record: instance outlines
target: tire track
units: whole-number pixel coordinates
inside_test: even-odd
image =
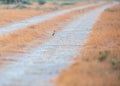
[[[30,19],[25,20],[18,22],[12,24],[5,27],[0,28],[0,36],[5,35],[3,34],[7,34],[20,29],[23,28],[24,28],[28,26],[33,25],[37,23],[44,22],[42,21],[48,20],[52,18],[66,13],[78,10],[86,8],[92,6],[97,5],[95,4],[88,4],[90,5],[85,5],[78,7],[70,9],[65,10],[57,11],[47,14],[34,17]],[[105,2],[102,2],[98,4],[104,3]]]

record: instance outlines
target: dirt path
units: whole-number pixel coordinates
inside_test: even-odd
[[[23,9],[16,9],[15,10],[16,6],[19,8],[19,7],[20,6],[14,4],[7,6],[9,5],[4,5],[0,4],[0,27],[6,26],[12,23],[23,20],[34,17],[34,16],[38,16],[52,12],[56,11],[60,10],[58,11],[65,9],[63,10],[68,9],[69,9],[80,6],[89,4],[92,2],[79,2],[75,4],[67,5],[62,6],[57,4],[51,3],[47,2],[49,3],[44,4],[46,5],[40,5],[42,6],[38,5],[40,4],[34,3],[30,5],[21,5],[27,7]],[[8,8],[10,9],[5,9]]]
[[[42,22],[46,20],[50,19],[56,16],[60,16],[59,15],[74,11],[81,9],[83,9],[97,4],[88,4],[90,5],[85,5],[78,7],[65,10],[57,11],[47,14],[39,16],[34,17],[30,19],[25,20],[18,22],[12,24],[5,27],[0,28],[0,36],[14,31],[18,30],[22,28],[24,28],[31,25]],[[101,4],[100,2],[99,4]]]
[[[49,80],[54,78],[65,68],[73,62],[72,60],[73,58],[71,57],[74,57],[78,55],[79,54],[78,50],[80,45],[84,43],[85,41],[85,39],[88,35],[90,31],[90,30],[98,17],[103,10],[112,6],[113,6],[113,4],[111,5],[107,5],[100,8],[87,13],[80,18],[75,21],[74,21],[65,27],[64,28],[61,32],[55,34],[55,37],[39,47],[35,48],[32,52],[22,56],[20,57],[23,57],[16,62],[11,64],[5,68],[0,71],[0,85],[3,86],[53,86],[50,82],[49,84]]]
[[[44,21],[40,23],[35,24],[25,28],[23,28],[19,30],[13,32],[9,34],[6,34],[0,37],[0,52],[1,56],[5,58],[4,54],[5,55],[12,54],[14,55],[16,53],[23,53],[28,51],[25,51],[26,46],[28,50],[28,47],[27,46],[31,47],[38,46],[42,44],[46,41],[52,38],[53,37],[52,34],[55,30],[56,33],[62,30],[64,28],[61,28],[65,26],[74,20],[78,18],[82,15],[86,13],[91,11],[92,10],[99,8],[109,3],[102,3],[104,4],[99,4],[82,9],[75,11],[74,11],[67,13],[61,15],[48,20]],[[31,43],[32,45],[32,46],[30,45]]]

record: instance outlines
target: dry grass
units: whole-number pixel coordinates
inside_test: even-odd
[[[82,55],[77,57],[76,62],[68,69],[67,69],[58,77],[57,82],[57,86],[120,86],[120,5],[117,5],[110,9],[106,9],[102,14],[101,16],[93,28],[92,31],[91,35],[88,38],[88,40],[86,44],[84,45],[82,50],[81,51]],[[105,54],[106,52],[110,52],[106,54]],[[81,57],[83,58],[80,58]]]
[[[1,9],[0,12],[0,26],[3,26],[12,22],[14,22],[20,20],[21,20],[35,16],[40,15],[44,13],[46,13],[41,10],[37,11],[38,10],[7,10],[3,9],[5,10]]]
[[[52,34],[51,33],[55,30],[56,32],[60,30],[61,30],[62,26],[64,26],[75,18],[73,18],[75,14],[76,16],[76,17],[81,15],[82,14],[98,7],[103,6],[101,5],[98,6],[93,6],[82,10],[74,11],[76,12],[67,13],[63,15],[61,15],[52,19],[46,21],[35,25],[29,26],[31,27],[24,28],[15,32],[14,32],[10,34],[5,35],[1,37],[0,38],[0,54],[11,53],[24,53],[23,51],[23,47],[24,49],[27,45],[28,47],[28,44],[34,44],[34,46],[40,44],[39,45],[45,42],[47,40],[51,38],[52,38]],[[42,42],[38,42],[38,44],[35,44],[34,42],[35,40],[39,40]],[[49,35],[48,32],[51,32]]]
[[[22,9],[24,10],[16,9],[2,9],[2,7],[7,7],[7,6],[0,6],[0,26],[4,26],[13,22],[19,21],[25,19],[30,18],[34,16],[36,16],[50,12],[55,11],[53,10],[67,9],[75,7],[82,5],[88,4],[88,2],[83,2],[85,3],[80,2],[80,3],[73,5],[68,6],[60,7],[55,6],[55,4],[51,4],[49,3],[42,6],[40,6],[36,4],[34,4],[26,6],[26,7],[30,9]],[[13,5],[12,5],[8,7],[10,7],[12,6],[13,7],[15,6]]]

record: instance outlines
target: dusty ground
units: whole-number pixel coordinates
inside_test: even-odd
[[[76,62],[68,69],[67,69],[58,77],[57,82],[57,86],[120,86],[120,28],[119,30],[120,24],[120,5],[116,6],[114,6],[114,7],[110,9],[106,9],[102,14],[97,22],[93,28],[91,34],[88,38],[87,42],[80,51],[81,53],[81,55],[77,57]]]
[[[80,3],[68,6],[67,5],[65,6],[58,6],[58,8],[55,4],[49,3],[44,4],[46,5],[40,6],[38,4],[34,3],[31,5],[20,5],[22,6],[12,5],[7,6],[5,5],[0,5],[0,26],[4,26],[10,23],[25,19],[35,16],[47,13],[53,11],[62,9],[66,9],[71,8],[77,6],[88,4],[88,2],[80,2]],[[2,9],[4,8],[12,8],[10,9]],[[22,9],[20,7],[27,7]],[[16,10],[15,8],[16,6]]]
[[[1,54],[12,53],[24,53],[23,48],[24,48],[30,44],[30,43],[36,45],[38,45],[39,43],[39,45],[45,42],[45,40],[49,40],[47,39],[52,38],[52,33],[55,31],[56,32],[60,30],[61,30],[62,26],[64,26],[75,18],[74,15],[76,15],[76,17],[79,16],[84,13],[94,9],[103,5],[104,5],[103,3],[102,5],[96,6],[94,6],[87,8],[77,11],[68,13],[63,15],[61,15],[52,19],[46,21],[35,25],[33,25],[29,27],[27,27],[12,33],[13,34],[8,34],[1,37],[0,38],[0,52]],[[35,44],[35,40],[38,40],[36,39],[41,40],[43,41],[40,41],[36,43]]]

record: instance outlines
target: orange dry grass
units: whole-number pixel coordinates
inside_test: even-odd
[[[46,6],[50,4],[49,3],[42,6],[40,7],[43,7],[39,10],[33,10],[35,9],[31,10],[26,10],[28,9],[21,10],[9,9],[10,10],[5,9],[7,10],[3,9],[0,9],[0,26],[3,26],[10,23],[21,20],[29,18],[35,16],[39,15],[53,11],[53,9],[57,8],[58,9],[66,9],[76,7],[81,5],[90,4],[87,2],[81,2],[79,3],[74,5],[59,7],[55,7],[55,4],[53,4],[49,6]],[[30,5],[27,7],[33,8],[37,8],[38,7],[39,9],[39,4],[38,6],[35,2],[35,4]]]
[[[106,67],[106,64],[102,64],[97,61],[87,61],[79,59],[79,62],[77,62],[70,67],[70,68],[63,72],[61,76],[57,79],[57,85],[55,86],[120,86],[119,82],[120,80],[118,79],[118,75],[116,75],[116,73],[111,72],[113,71],[107,71],[109,70],[107,65]],[[79,56],[78,58],[80,58]]]
[[[110,9],[106,9],[102,14],[100,18],[93,28],[90,37],[89,37],[87,42],[81,51],[81,56],[78,56],[77,61],[76,63],[72,65],[69,69],[66,70],[58,77],[57,82],[57,86],[120,86],[120,5],[118,5]],[[104,55],[103,54],[105,51],[109,51],[108,57],[107,55],[105,60],[105,57],[103,61],[102,60],[101,62],[99,58]],[[83,58],[80,58],[81,57]]]
[[[13,22],[27,18],[28,18],[39,15],[44,13],[46,13],[41,10],[37,11],[39,10],[2,10],[1,8],[0,13],[0,26],[2,26],[10,23]]]
[[[120,26],[120,6],[116,6],[110,9],[106,9],[104,13],[101,16],[97,23],[97,25],[96,23],[91,34],[85,46],[85,47],[87,50],[88,53],[89,49],[91,53],[94,52],[98,53],[97,54],[97,55],[104,50],[108,50],[112,52],[110,53],[115,55],[110,55],[113,56],[120,55],[119,53],[120,49],[120,28],[119,30]],[[88,55],[86,52],[85,55]],[[99,52],[99,53],[96,52],[100,51]],[[91,50],[92,47],[92,52]],[[96,51],[97,50],[99,51]],[[95,54],[94,55],[95,57]]]
[[[23,53],[22,49],[29,45],[30,43],[35,45],[37,45],[33,43],[34,41],[39,39],[42,42],[37,43],[39,44],[43,43],[50,38],[51,38],[52,34],[53,31],[56,30],[54,31],[58,31],[63,27],[61,26],[65,26],[68,22],[69,20],[69,22],[73,20],[74,15],[79,16],[81,15],[79,14],[82,14],[91,10],[91,9],[95,9],[96,7],[100,7],[102,5],[97,6],[92,6],[92,7],[81,10],[75,11],[76,12],[67,13],[63,15],[61,15],[52,19],[46,21],[42,23],[37,24],[26,28],[24,28],[20,30],[7,35],[5,35],[1,37],[0,38],[0,51],[1,55],[3,53],[15,53],[13,52]],[[51,32],[50,34],[47,32]]]

